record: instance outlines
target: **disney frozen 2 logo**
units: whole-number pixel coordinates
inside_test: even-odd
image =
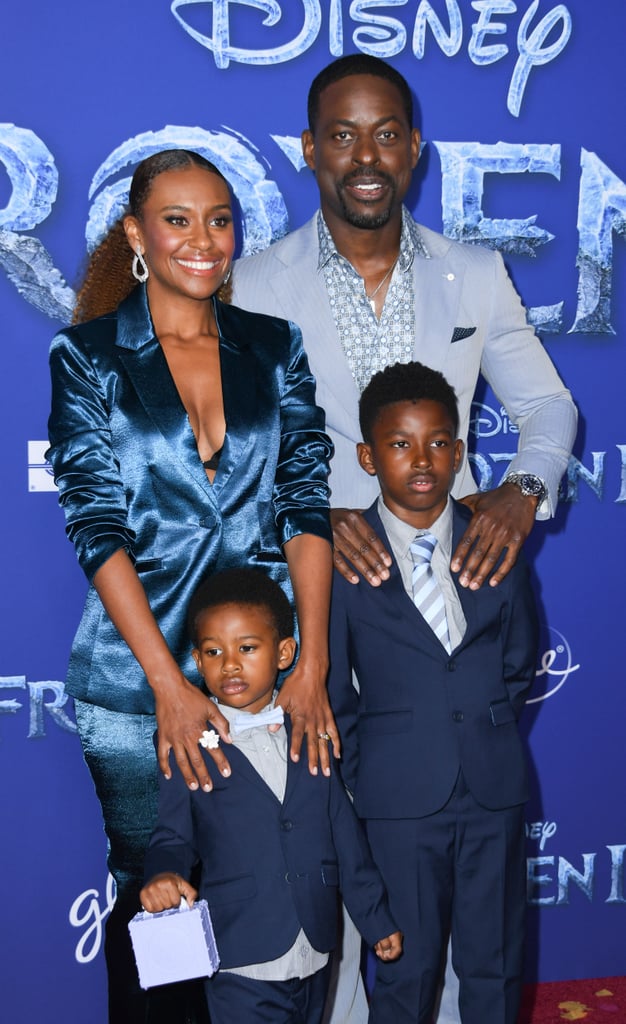
[[[124,213],[132,169],[140,161],[160,149],[178,147],[196,150],[212,160],[230,181],[243,213],[242,256],[259,251],[287,233],[290,222],[280,186],[268,175],[269,161],[247,137],[224,125],[218,130],[181,126],[167,126],[160,130],[139,133],[118,146],[96,171],[89,189],[91,207],[85,233],[91,251],[112,223]],[[11,191],[5,207],[0,210],[0,264],[25,300],[55,320],[69,321],[74,303],[74,294],[41,241],[30,234],[50,216],[57,198],[58,174],[53,154],[32,130],[12,124],[0,124],[0,160],[8,175]],[[460,241],[478,243],[505,253],[533,256],[555,236],[536,224],[535,214],[525,218],[489,218],[483,214],[482,201],[489,174],[549,174],[559,181],[561,172],[561,147],[556,144],[524,144],[433,141],[441,161],[443,233]],[[570,332],[612,334],[611,305],[613,274],[613,235],[626,236],[626,186],[596,154],[582,150],[578,208],[578,302]],[[544,333],[560,333],[563,328],[563,301],[528,309],[529,322]],[[269,146],[279,148],[298,174],[304,167],[299,137],[271,134]]]
[[[564,635],[553,627],[545,626],[543,632],[541,650],[532,691],[533,695],[527,700],[526,704],[536,704],[554,696],[568,681],[572,675],[580,669],[580,664],[576,663],[569,643]]]
[[[109,874],[107,878],[106,887],[101,899],[100,890],[93,888],[88,889],[78,895],[71,905],[68,916],[70,924],[75,928],[80,930],[80,937],[75,948],[75,957],[78,963],[85,964],[94,960],[101,948],[103,939],[104,923],[115,902],[116,889],[113,877]]]
[[[519,115],[527,82],[532,69],[549,63],[562,53],[571,36],[572,20],[567,5],[559,4],[540,15],[539,0],[533,0],[515,23],[518,6],[513,0],[472,0],[471,5],[465,4],[466,25],[459,0],[353,0],[348,4],[343,0],[283,0],[282,4],[275,0],[172,0],[171,9],[180,26],[199,44],[212,52],[217,68],[227,68],[231,62],[260,65],[290,61],[302,56],[316,41],[324,29],[323,12],[327,10],[328,50],[333,57],[342,56],[347,44],[355,45],[361,52],[385,59],[393,58],[409,48],[417,60],[423,59],[430,43],[439,47],[445,56],[452,58],[461,52],[467,37],[467,54],[474,65],[484,67],[508,58],[512,48],[506,36],[513,36],[516,55],[507,96],[507,108],[514,117]],[[283,38],[274,45],[261,49],[257,43],[262,36]],[[246,38],[246,33],[255,40],[254,48],[236,44],[237,35]],[[212,32],[207,31],[208,15],[212,13]],[[241,7],[253,12],[245,19]]]
[[[558,834],[558,822],[545,820],[526,823],[526,836],[529,843],[537,843],[539,855],[527,857],[527,901],[529,905],[542,906],[566,906],[571,903],[571,888],[583,894],[590,903],[599,897],[604,903],[623,906],[626,902],[625,877],[626,844],[607,844],[601,852],[584,852],[573,859],[546,851],[547,844]]]
[[[479,491],[487,491],[498,485],[502,480],[517,450],[518,427],[509,417],[503,406],[495,406],[480,402],[472,402],[468,433],[473,440],[472,449],[468,455]],[[570,457],[567,470],[559,489],[559,500],[574,504],[580,500],[581,483],[588,488],[599,501],[612,493],[614,504],[626,505],[626,444],[616,444],[608,451],[590,451],[590,466],[586,465],[574,456]],[[495,450],[501,442],[506,445],[511,434],[515,437],[514,444],[508,446],[511,450]],[[494,466],[500,466],[499,472],[495,471]]]

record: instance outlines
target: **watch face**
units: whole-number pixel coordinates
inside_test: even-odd
[[[543,493],[544,487],[540,479],[532,475],[523,475],[520,479],[520,486],[523,494],[535,496],[541,495]]]

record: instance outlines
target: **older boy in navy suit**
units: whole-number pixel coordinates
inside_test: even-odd
[[[362,469],[378,479],[382,493],[365,518],[395,556],[389,579],[378,587],[351,584],[335,573],[331,617],[330,697],[342,740],[344,781],[354,796],[354,808],[365,822],[371,850],[388,889],[391,911],[404,931],[404,956],[392,963],[378,963],[370,1011],[370,1022],[430,1024],[448,933],[452,935],[453,963],[460,980],[459,1005],[463,1024],[515,1024],[521,989],[525,896],[523,805],[527,798],[526,764],[516,723],[535,672],[537,645],[536,611],[525,562],[521,558],[497,587],[462,588],[449,572],[450,558],[470,518],[470,511],[448,496],[462,455],[455,393],[441,374],[418,363],[396,364],[375,375],[361,396],[360,418],[363,441],[356,450]]]
[[[282,722],[282,709],[271,706],[277,673],[290,667],[296,649],[291,608],[280,586],[259,570],[235,569],[210,577],[197,591],[189,610],[194,659],[209,691],[230,723],[233,744],[229,751],[231,778],[215,777],[213,792],[190,791],[172,759],[172,779],[161,778],[158,822],[148,847],[142,903],[151,913],[178,905],[182,895],[192,902],[198,894],[188,881],[194,864],[200,863],[199,895],[209,903],[221,963],[219,972],[204,985],[212,1024],[319,1024],[326,996],[328,952],[336,945],[339,889],[365,940],[383,960],[400,956],[402,938],[389,912],[383,884],[339,775],[312,777],[306,759],[294,763],[288,756],[290,729],[288,722],[269,731],[268,724]],[[217,742],[217,733],[206,733],[206,743]],[[206,756],[207,767],[214,777],[212,761]]]

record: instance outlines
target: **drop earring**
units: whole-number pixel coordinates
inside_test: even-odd
[[[149,278],[149,269],[146,263],[140,248],[138,247],[135,252],[132,263],[132,274],[138,282],[143,283]]]

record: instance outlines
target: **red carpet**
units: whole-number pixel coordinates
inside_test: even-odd
[[[583,1021],[587,1024],[626,1024],[626,976],[553,982],[525,986],[518,1024],[561,1024],[565,1022]]]

